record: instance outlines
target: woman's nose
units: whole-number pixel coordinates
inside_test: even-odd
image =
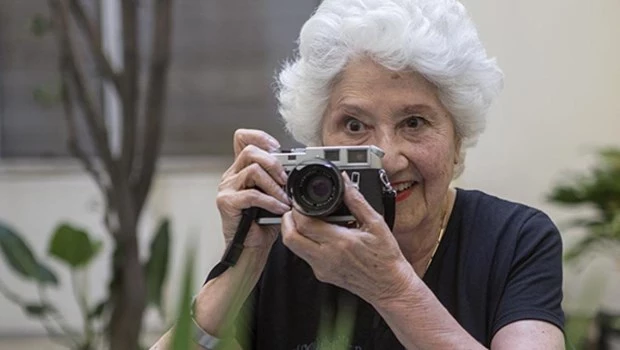
[[[380,147],[384,151],[384,155],[382,159],[382,165],[389,175],[395,174],[407,168],[409,163],[406,157],[403,152],[403,145],[395,142],[382,142],[376,146]]]

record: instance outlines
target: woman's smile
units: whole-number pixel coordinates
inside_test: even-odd
[[[396,202],[400,202],[405,200],[406,199],[412,194],[414,189],[418,184],[417,182],[411,181],[406,181],[408,182],[403,182],[393,183],[392,185],[394,189],[395,189],[397,193],[396,198]]]

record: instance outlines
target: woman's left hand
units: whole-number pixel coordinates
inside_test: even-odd
[[[342,174],[345,184],[344,202],[358,222],[358,228],[350,228],[326,222],[319,218],[308,217],[293,209],[283,215],[281,227],[283,242],[291,251],[306,261],[312,268],[318,280],[338,286],[356,294],[372,304],[383,299],[398,296],[406,286],[414,271],[402,254],[397,242],[380,214],[376,212],[363,196],[354,186],[346,174]]]

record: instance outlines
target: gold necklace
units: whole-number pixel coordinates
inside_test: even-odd
[[[446,207],[442,216],[440,229],[437,241],[434,247],[430,258],[426,266],[426,268],[424,274],[427,272],[430,265],[439,246],[445,231],[446,225],[446,224],[445,220],[447,215],[448,209],[448,203],[446,203]]]

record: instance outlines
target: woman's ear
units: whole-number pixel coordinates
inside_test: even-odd
[[[455,136],[455,144],[454,163],[455,165],[459,164],[461,161],[461,150],[462,144],[461,139],[459,136]]]

